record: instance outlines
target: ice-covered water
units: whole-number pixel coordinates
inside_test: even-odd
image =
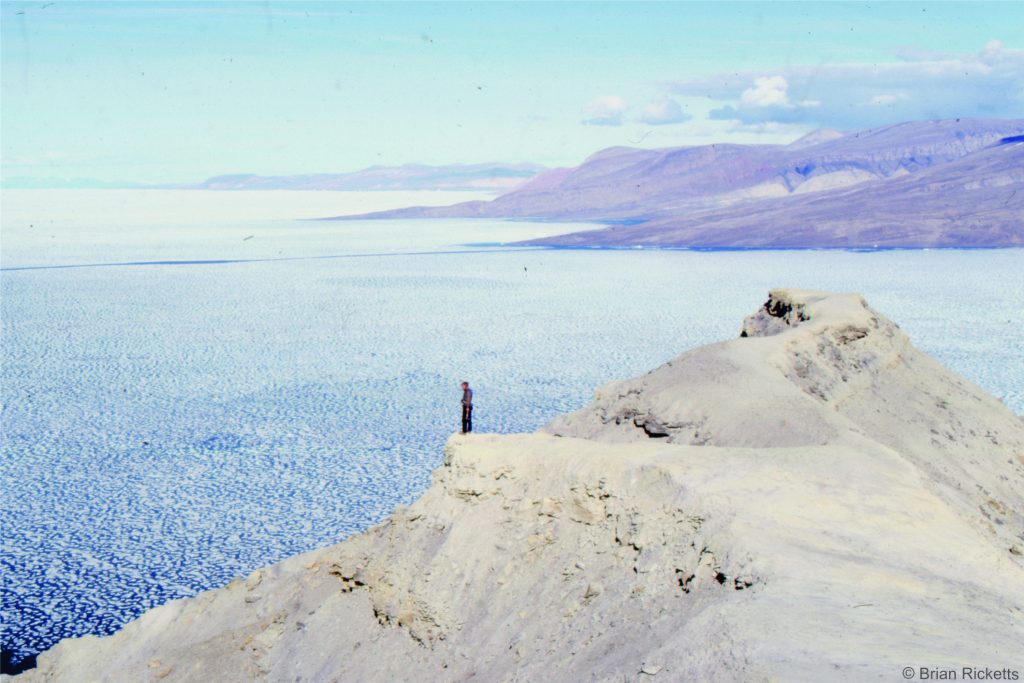
[[[864,292],[871,304],[897,321],[923,349],[1001,398],[1017,412],[1024,412],[1023,251],[772,252],[551,251],[467,248],[460,244],[500,242],[554,232],[560,226],[467,221],[328,223],[287,220],[448,198],[339,193],[5,192],[3,196],[2,287],[2,614],[5,657],[15,661],[70,635],[110,632],[152,605],[218,585],[282,557],[337,541],[370,525],[426,488],[446,437],[458,427],[459,380],[474,384],[478,431],[532,431],[555,414],[580,407],[608,379],[636,375],[691,347],[737,335],[741,319],[763,301],[768,288],[782,285]],[[103,263],[135,265],[59,267]]]

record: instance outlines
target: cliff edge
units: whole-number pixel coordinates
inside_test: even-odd
[[[485,680],[490,681],[899,680],[904,667],[1024,669],[1024,422],[997,401],[915,349],[899,328],[856,296],[776,289],[735,339],[690,351],[642,377],[601,387],[592,404],[529,435],[452,436],[431,487],[417,502],[349,541],[281,562],[221,588],[155,608],[110,637],[66,640],[47,652],[18,681],[276,680],[298,681]]]

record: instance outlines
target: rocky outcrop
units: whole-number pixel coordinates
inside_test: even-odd
[[[558,418],[544,429],[553,434],[624,443],[659,437],[669,442],[722,447],[810,446],[869,441],[891,449],[920,470],[925,484],[955,506],[960,514],[1007,548],[1024,546],[1024,428],[1020,419],[995,399],[918,351],[898,326],[870,308],[860,296],[775,289],[760,311],[744,320],[739,339],[691,351],[640,378],[609,384],[598,391],[595,401],[581,411]]]
[[[914,349],[903,333],[859,297],[776,289],[762,309],[743,324],[743,337],[689,352],[643,377],[603,387],[592,404],[532,435],[452,436],[431,487],[418,501],[362,535],[259,571],[228,586],[152,610],[111,637],[68,640],[43,655],[23,680],[526,681],[557,680],[894,680],[906,666],[1024,668],[1024,568],[1022,562],[1024,495],[1024,426],[1015,414]]]

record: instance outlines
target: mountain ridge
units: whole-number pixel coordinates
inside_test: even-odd
[[[183,186],[184,189],[227,190],[323,190],[346,191],[405,191],[422,190],[455,191],[478,190],[509,190],[545,171],[545,167],[535,164],[476,163],[443,165],[409,164],[398,166],[373,166],[353,172],[332,174],[328,173],[279,176],[264,176],[253,174],[238,174],[215,176],[196,184]]]
[[[999,210],[1000,196],[983,196],[967,191],[974,180],[991,185],[1009,177],[1014,190],[1019,185],[1016,172],[1021,166],[1020,150],[1013,141],[1024,132],[1024,120],[953,120],[905,123],[842,134],[818,131],[789,145],[749,145],[719,144],[650,150],[618,147],[599,151],[575,168],[549,170],[494,200],[470,202],[444,207],[416,207],[334,219],[451,217],[502,218],[625,224],[630,226],[555,237],[524,243],[551,246],[616,246],[731,247],[1016,246],[1024,243],[1020,208],[1015,204]],[[915,210],[901,209],[892,231],[884,231],[885,209],[843,222],[851,207],[843,190],[880,182],[893,182],[950,164],[993,147],[1010,147],[1001,167],[991,164],[973,170],[989,174],[984,179],[965,177],[959,190],[952,174],[967,167],[951,167],[945,180],[926,174],[917,190],[922,214],[938,214],[921,225],[915,225]],[[742,213],[768,212],[780,206],[770,200],[793,201],[786,228],[742,219]],[[969,209],[960,216],[969,219],[963,229],[943,227],[942,208],[960,203]],[[923,183],[930,180],[938,181],[961,195],[946,202],[934,202]],[[813,194],[833,202],[813,216],[799,214],[808,204],[795,201]],[[715,230],[699,230],[694,220],[720,223],[732,214],[734,221]],[[828,219],[820,227],[810,221],[821,220],[823,211]],[[963,234],[981,227],[977,235]],[[994,228],[983,227],[994,218]]]
[[[409,163],[399,166],[375,165],[352,172],[281,175],[264,175],[249,173],[236,173],[213,176],[197,183],[133,183],[117,181],[102,181],[86,178],[65,179],[52,177],[42,178],[19,176],[7,179],[2,186],[6,189],[187,189],[225,191],[243,190],[342,191],[411,191],[426,190],[449,191],[508,191],[548,169],[544,166],[531,163],[484,162],[486,163],[434,165]]]
[[[984,149],[947,163],[886,180],[875,179],[823,191],[743,203],[719,209],[698,210],[687,216],[654,218],[636,225],[617,226],[535,240],[528,244],[555,246],[628,246],[749,247],[797,248],[808,245],[823,248],[934,247],[1005,247],[1024,246],[1024,143],[1013,143]]]

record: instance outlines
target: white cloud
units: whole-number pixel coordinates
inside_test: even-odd
[[[740,103],[741,107],[754,108],[781,107],[789,109],[796,108],[816,108],[822,105],[820,100],[805,99],[795,103],[791,102],[788,95],[789,85],[785,77],[779,75],[754,78],[754,86],[746,89],[740,94]]]
[[[765,107],[774,106],[791,106],[787,93],[788,87],[788,81],[782,76],[767,76],[754,79],[754,86],[743,91],[740,97],[740,101],[743,106]]]
[[[999,58],[1004,51],[1004,44],[999,40],[995,39],[988,41],[979,54],[979,57],[983,60],[991,61]]]
[[[876,95],[869,100],[868,104],[875,106],[891,106],[903,101],[909,100],[909,96],[904,93],[898,93],[894,94],[888,93]]]
[[[998,41],[991,41],[975,53],[942,53],[905,49],[894,54],[896,62],[829,64],[778,69],[765,72],[728,73],[677,82],[669,85],[671,94],[687,96],[707,96],[718,104],[708,115],[713,120],[734,120],[746,124],[770,122],[796,123],[814,127],[861,128],[909,120],[966,117],[989,118],[1020,118],[1024,109],[1024,50],[1008,48]]]
[[[582,123],[586,125],[618,126],[623,124],[629,107],[628,103],[620,96],[609,95],[595,98],[586,104],[582,111]]]
[[[647,104],[642,113],[638,118],[639,122],[651,125],[665,125],[679,123],[690,120],[692,117],[684,111],[678,102],[672,99],[665,97],[663,99]]]
[[[788,142],[803,136],[811,131],[800,124],[781,123],[776,121],[770,121],[754,123],[746,123],[736,120],[731,120],[721,122],[726,126],[725,131],[729,133],[748,133],[760,136],[771,135],[778,139]]]

